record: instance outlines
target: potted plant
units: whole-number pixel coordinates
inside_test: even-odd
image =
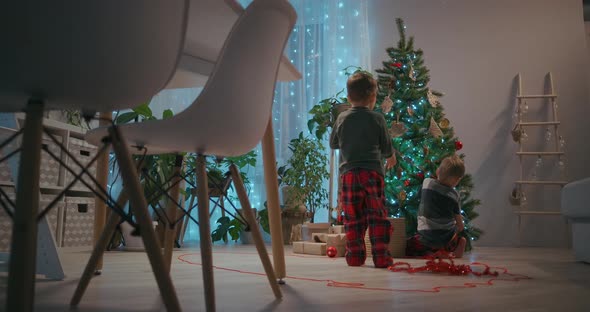
[[[208,177],[209,196],[215,197],[223,194],[221,189],[230,177],[229,172],[229,167],[232,163],[236,165],[246,188],[249,192],[249,180],[247,176],[247,171],[256,165],[256,159],[257,155],[255,151],[251,151],[246,154],[234,157],[229,157],[220,159],[208,156],[206,165],[209,179]],[[234,219],[222,212],[222,216],[216,221],[217,226],[212,232],[213,242],[222,240],[227,243],[229,240],[228,233],[232,241],[237,241],[242,236],[249,233],[249,227],[245,221],[241,219],[238,213]],[[196,157],[190,154],[187,158],[187,170],[192,170],[196,165]],[[195,196],[193,191],[189,188],[185,191],[191,196]],[[230,195],[230,200],[234,201],[238,199]],[[191,175],[189,179],[195,179],[195,175]],[[196,181],[192,181],[196,184]]]
[[[307,123],[309,131],[314,134],[320,140],[322,140],[327,132],[333,125],[340,113],[350,108],[351,106],[346,97],[342,96],[343,90],[342,90],[332,97],[321,100],[318,104],[314,105],[309,112],[313,117]]]

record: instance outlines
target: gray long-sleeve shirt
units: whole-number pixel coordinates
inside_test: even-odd
[[[342,174],[354,168],[362,168],[376,171],[384,176],[384,170],[383,159],[391,157],[393,153],[392,141],[387,129],[387,125],[383,115],[372,111],[365,107],[352,107],[352,108],[339,114],[332,131],[330,138],[330,147],[333,149],[340,149],[340,163],[339,172]]]

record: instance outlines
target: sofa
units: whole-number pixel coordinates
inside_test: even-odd
[[[576,260],[590,263],[590,178],[584,179],[569,183],[563,187],[561,197],[561,207],[562,213],[572,225],[572,237],[574,253]]]

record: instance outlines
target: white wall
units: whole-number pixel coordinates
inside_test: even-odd
[[[424,49],[426,66],[430,69],[432,88],[446,93],[442,103],[458,137],[463,141],[468,173],[474,174],[475,196],[484,202],[478,209],[480,216],[474,223],[486,232],[478,244],[489,245],[513,246],[518,244],[518,219],[513,213],[507,198],[514,181],[518,178],[519,162],[514,152],[519,148],[510,138],[509,133],[513,126],[514,98],[516,90],[515,77],[518,72],[522,73],[525,92],[535,95],[544,91],[544,76],[549,70],[553,73],[560,106],[561,132],[567,142],[567,173],[570,180],[590,176],[588,135],[590,112],[588,102],[587,53],[581,0],[394,0],[370,0],[372,68],[380,68],[382,61],[386,60],[385,47],[396,45],[398,37],[394,18],[401,17],[405,20],[408,35],[415,36],[416,47]],[[561,217],[523,217],[522,245],[559,246],[568,244],[565,225]],[[535,203],[535,208],[551,210],[559,203],[558,192],[537,192],[532,195],[543,199]],[[530,103],[531,111],[528,116],[533,119],[546,117],[546,111],[536,109],[542,103]],[[541,134],[539,139],[532,138],[533,148],[541,148],[546,145]],[[543,169],[550,171],[548,161]]]

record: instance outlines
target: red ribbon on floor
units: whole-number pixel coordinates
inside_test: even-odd
[[[403,262],[396,262],[387,269],[394,272],[407,271],[408,273],[427,272],[446,272],[457,275],[463,275],[472,274],[476,276],[490,275],[494,277],[478,282],[472,281],[463,283],[462,285],[442,285],[421,289],[405,289],[382,287],[368,287],[364,283],[354,282],[337,281],[330,279],[321,279],[305,277],[287,276],[284,278],[304,281],[325,283],[327,287],[348,288],[352,288],[361,290],[376,291],[403,292],[437,293],[444,289],[473,288],[480,286],[493,286],[495,281],[499,281],[516,282],[525,279],[532,279],[525,275],[509,273],[507,268],[497,267],[493,267],[501,270],[501,275],[507,277],[498,277],[499,273],[497,271],[491,272],[490,268],[487,264],[476,262],[471,263],[471,265],[455,265],[452,260],[453,256],[447,253],[437,253],[427,258],[427,265],[420,267],[412,267],[409,263]],[[217,266],[213,266],[214,269],[244,274],[260,276],[266,276],[266,273],[248,271]],[[185,263],[193,265],[201,265],[200,263],[188,260],[188,256],[195,256],[199,253],[189,253],[180,255],[176,258]],[[236,252],[215,252],[213,253],[245,254],[256,255],[256,253]],[[482,272],[472,270],[472,266],[483,266],[484,268]],[[315,256],[315,258],[322,259],[326,259],[326,257]],[[331,260],[337,259],[335,258],[328,258]],[[449,262],[444,261],[445,257]]]
[[[408,262],[396,262],[387,269],[393,272],[405,271],[409,273],[427,272],[438,273],[447,273],[453,275],[467,275],[471,274],[477,276],[485,276],[483,275],[497,276],[500,274],[496,271],[492,272],[487,264],[475,262],[470,265],[463,264],[455,264],[453,260],[454,256],[450,253],[445,251],[438,251],[437,253],[425,257],[426,261],[426,265],[418,267],[412,267]],[[484,267],[483,271],[474,271],[471,266],[472,265],[479,265]]]

